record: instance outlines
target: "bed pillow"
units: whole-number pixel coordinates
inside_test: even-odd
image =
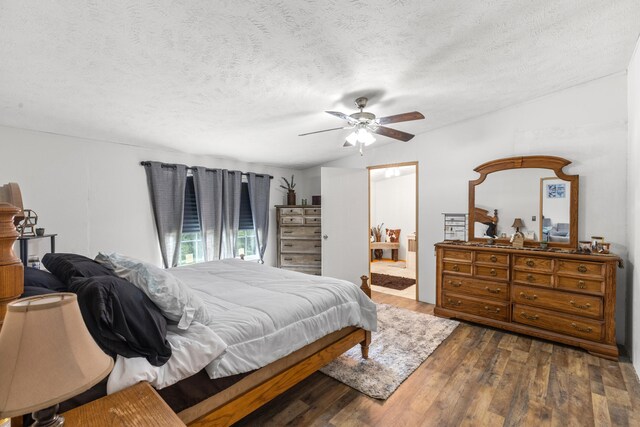
[[[24,287],[35,287],[47,289],[57,292],[67,292],[68,289],[65,283],[52,274],[46,271],[31,267],[25,266],[24,269]]]
[[[32,286],[24,286],[24,290],[22,296],[21,294],[20,298],[25,298],[29,297],[49,294],[56,293],[56,291],[48,289],[44,287]]]
[[[49,271],[68,286],[72,278],[77,277],[108,276],[116,276],[113,270],[91,259],[81,255],[66,253],[48,253],[43,257],[42,262]]]
[[[208,326],[211,322],[210,316],[203,301],[184,283],[167,271],[150,264],[117,253],[109,254],[99,253],[95,260],[111,267],[117,275],[129,281],[144,292],[158,307],[168,319],[178,322],[178,328],[187,329],[193,320]]]
[[[167,322],[161,312],[145,294],[132,284],[119,277],[111,276],[94,276],[89,278],[77,277],[72,279],[69,290],[77,294],[80,309],[88,329],[94,339],[105,352],[113,357],[120,355],[128,358],[143,357],[153,366],[162,366],[172,355],[170,344],[166,341]]]

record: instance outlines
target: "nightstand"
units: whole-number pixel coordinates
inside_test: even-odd
[[[71,410],[62,414],[65,419],[65,426],[100,427],[122,426],[133,427],[186,426],[147,382],[141,382],[122,391],[112,394]]]

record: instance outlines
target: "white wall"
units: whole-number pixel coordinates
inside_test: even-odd
[[[640,211],[640,180],[638,170],[640,166],[640,40],[628,68],[628,186],[628,202],[627,207],[629,260],[626,266],[629,286],[629,312],[628,319],[631,330],[627,336],[630,341],[631,355],[636,372],[640,375],[640,225],[638,218]]]
[[[47,233],[57,233],[57,252],[73,252],[93,257],[100,251],[116,251],[161,265],[161,257],[150,204],[144,168],[138,163],[144,160],[155,160],[164,162],[267,173],[274,176],[271,186],[271,206],[284,202],[284,191],[279,186],[281,176],[300,176],[299,171],[238,162],[226,159],[184,154],[165,150],[147,149],[118,144],[5,127],[0,127],[0,183],[16,182],[20,184],[24,206],[36,211],[39,216],[38,225],[46,228]],[[268,246],[265,256],[265,263],[275,266],[276,250],[276,233],[275,210],[272,206]],[[34,251],[42,256],[49,250],[48,243],[41,241],[33,245]],[[298,202],[303,197],[310,198],[304,190],[303,182],[298,184]]]
[[[467,182],[478,177],[473,168],[487,161],[508,156],[541,154],[564,157],[574,162],[565,169],[568,174],[580,174],[579,240],[594,235],[603,235],[612,245],[612,250],[626,260],[627,254],[626,201],[627,159],[627,130],[626,75],[622,73],[583,84],[528,102],[422,134],[405,144],[393,143],[377,148],[369,147],[363,156],[356,155],[326,164],[335,167],[357,167],[414,161],[419,162],[419,287],[419,300],[429,302],[435,302],[435,261],[433,244],[442,240],[442,212],[467,212]],[[616,316],[618,341],[623,343],[625,334],[625,306],[626,288],[625,271],[619,269]],[[311,169],[306,174],[310,179],[309,186],[318,186],[314,180],[315,170]]]
[[[371,181],[370,205],[371,221],[372,226],[384,223],[382,233],[386,228],[395,229],[400,229],[400,245],[398,254],[399,260],[406,260],[407,246],[407,236],[415,231],[415,223],[416,178],[415,173],[396,177],[382,179],[375,181]],[[389,251],[386,251],[385,256],[390,257]]]

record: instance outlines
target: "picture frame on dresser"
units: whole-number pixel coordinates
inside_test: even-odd
[[[579,176],[565,174],[561,169],[572,162],[565,159],[549,156],[531,156],[496,160],[482,165],[475,169],[482,177],[469,182],[469,242],[444,241],[436,244],[436,304],[434,314],[444,317],[455,318],[579,347],[599,357],[618,360],[615,331],[616,276],[622,260],[614,254],[587,254],[577,251]],[[475,187],[486,179],[489,174],[498,171],[545,167],[552,170],[557,177],[567,181],[567,193],[570,199],[570,238],[565,242],[550,243],[548,248],[541,248],[539,242],[526,240],[523,248],[512,247],[506,239],[497,239],[494,245],[473,237],[473,212],[477,209]]]

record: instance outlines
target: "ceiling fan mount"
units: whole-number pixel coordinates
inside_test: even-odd
[[[343,129],[352,129],[353,131],[347,138],[344,147],[359,145],[361,154],[363,145],[368,145],[376,141],[371,134],[373,133],[406,142],[412,139],[415,135],[384,126],[386,124],[417,120],[426,118],[422,114],[416,111],[385,117],[377,118],[375,114],[363,111],[366,106],[368,101],[368,97],[359,97],[355,99],[355,105],[361,111],[348,115],[342,112],[330,111],[324,111],[327,113],[347,121],[347,126],[300,134],[301,136]]]

